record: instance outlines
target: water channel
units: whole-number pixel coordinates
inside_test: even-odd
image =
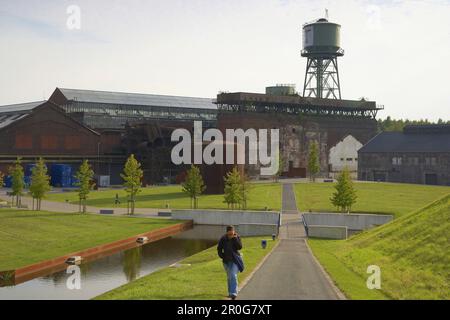
[[[46,275],[12,286],[0,287],[0,300],[19,299],[23,300],[36,299],[62,299],[67,300],[90,299],[122,285],[171,265],[183,259],[217,244],[218,239],[224,232],[224,226],[194,226],[194,228],[174,236],[119,252],[93,261],[80,264],[81,284],[81,289],[68,289],[67,282],[72,273],[68,273],[65,265],[62,270]]]

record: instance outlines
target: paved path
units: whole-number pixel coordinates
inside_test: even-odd
[[[292,184],[283,184],[283,198],[282,225],[280,229],[280,243],[256,272],[239,294],[238,299],[245,300],[333,300],[344,297],[332,284],[321,267],[310,252],[305,240],[306,236],[304,230],[300,217],[296,209],[295,201],[295,197]]]
[[[282,186],[282,213],[285,217],[286,214],[298,214],[294,189],[293,184],[289,183],[283,183]]]
[[[72,204],[70,203],[42,200],[41,206],[41,210],[46,211],[54,212],[69,213],[78,212],[78,205]],[[158,217],[158,211],[167,211],[166,209],[140,208],[135,208],[135,213],[140,217]],[[100,209],[109,209],[114,210],[114,215],[127,215],[127,208],[111,208],[101,207],[103,208],[87,206],[87,213],[99,214]],[[32,198],[23,196],[22,199],[22,204],[27,206],[30,210],[32,207]],[[6,195],[6,190],[0,190],[0,199],[11,201],[10,197]]]

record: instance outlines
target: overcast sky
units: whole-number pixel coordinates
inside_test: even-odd
[[[346,53],[339,61],[343,99],[369,98],[386,107],[380,117],[444,119],[450,120],[450,1],[344,0],[333,1],[271,0],[187,0],[141,1],[137,0],[109,1],[93,0],[87,1],[0,0],[0,105],[47,99],[56,87],[206,97],[214,97],[220,91],[264,92],[265,86],[281,83],[295,83],[300,91],[303,85],[306,60],[300,56],[302,24],[323,16],[326,7],[331,21],[342,24],[342,46]],[[76,4],[81,11],[81,29],[68,29],[67,7]]]

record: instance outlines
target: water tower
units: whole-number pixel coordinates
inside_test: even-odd
[[[322,18],[314,22],[306,23],[303,27],[303,49],[300,54],[307,59],[307,65],[303,93],[303,97],[311,97],[335,99],[341,99],[341,93],[338,69],[337,57],[343,56],[344,52],[340,45],[340,31],[341,25],[329,22],[328,19]]]

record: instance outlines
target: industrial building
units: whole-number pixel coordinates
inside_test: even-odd
[[[279,129],[283,175],[290,177],[306,177],[310,142],[317,142],[319,146],[319,157],[322,176],[332,177],[345,167],[350,168],[356,177],[358,162],[357,150],[377,134],[376,114],[383,107],[365,99],[355,100],[343,100],[337,60],[345,54],[340,45],[340,26],[325,19],[320,19],[303,25],[303,49],[300,55],[308,59],[302,96],[297,92],[294,85],[279,85],[267,87],[265,93],[231,92],[218,93],[216,99],[56,88],[47,101],[0,107],[0,170],[4,172],[19,155],[25,164],[33,164],[38,157],[44,157],[50,167],[65,164],[76,170],[83,159],[89,159],[101,185],[122,184],[120,174],[127,157],[133,152],[142,164],[144,172],[144,184],[167,182],[181,182],[187,165],[173,165],[169,155],[174,144],[170,138],[174,129],[183,128],[193,132],[193,121],[202,121],[203,128],[217,128],[223,132],[227,129]],[[201,169],[207,180],[208,191],[219,192],[223,189],[223,176],[228,169],[222,166]],[[261,178],[259,165],[247,165],[244,169],[251,178]]]
[[[358,148],[370,140],[377,132],[377,123],[374,116],[381,107],[377,107],[375,102],[363,101],[352,101],[316,98],[305,98],[297,95],[291,96],[249,93],[223,93],[218,95],[217,102],[219,110],[217,122],[218,128],[223,132],[228,128],[257,129],[279,129],[280,137],[280,152],[283,166],[282,170],[284,177],[307,177],[307,166],[310,142],[317,142],[319,147],[319,159],[321,170],[320,175],[327,177],[335,175],[350,160],[356,164],[358,160],[356,156]],[[252,177],[259,177],[259,165],[248,165],[245,170]],[[334,154],[337,147],[341,151],[340,156],[337,160]],[[356,176],[356,167],[353,168]],[[334,153],[330,154],[331,149]]]
[[[49,100],[23,104],[0,106],[0,170],[5,173],[15,159],[20,156],[24,164],[34,163],[38,157],[44,157],[49,166],[53,164],[67,164],[72,166],[74,172],[84,159],[89,159],[97,176],[108,176],[111,184],[122,184],[120,174],[126,159],[130,152],[135,152],[139,145],[131,147],[126,133],[146,122],[158,124],[154,128],[159,127],[164,123],[171,123],[178,128],[181,122],[190,127],[193,120],[200,120],[207,124],[215,123],[217,108],[212,99],[143,94],[137,94],[56,88]],[[152,135],[147,131],[147,141]],[[149,177],[147,183],[153,182]],[[146,174],[149,170],[144,167]]]
[[[294,85],[279,85],[266,88],[265,94],[241,92],[231,93],[222,93],[217,96],[217,103],[219,111],[217,120],[219,129],[223,131],[228,128],[257,129],[267,129],[278,128],[280,132],[280,148],[283,175],[289,177],[306,177],[309,147],[315,141],[319,147],[320,176],[334,177],[346,166],[356,178],[358,162],[357,150],[377,133],[376,114],[384,108],[373,101],[359,100],[343,100],[337,59],[345,55],[340,43],[341,35],[341,26],[322,18],[303,25],[303,48],[300,55],[306,58],[307,62],[302,96],[297,93]],[[250,176],[258,176],[259,169],[257,165],[247,166],[246,170]]]
[[[395,182],[436,185],[450,185],[450,125],[425,125],[421,126],[406,126],[402,132],[382,132],[375,137],[359,150],[358,155],[359,160],[358,175],[359,180]]]

